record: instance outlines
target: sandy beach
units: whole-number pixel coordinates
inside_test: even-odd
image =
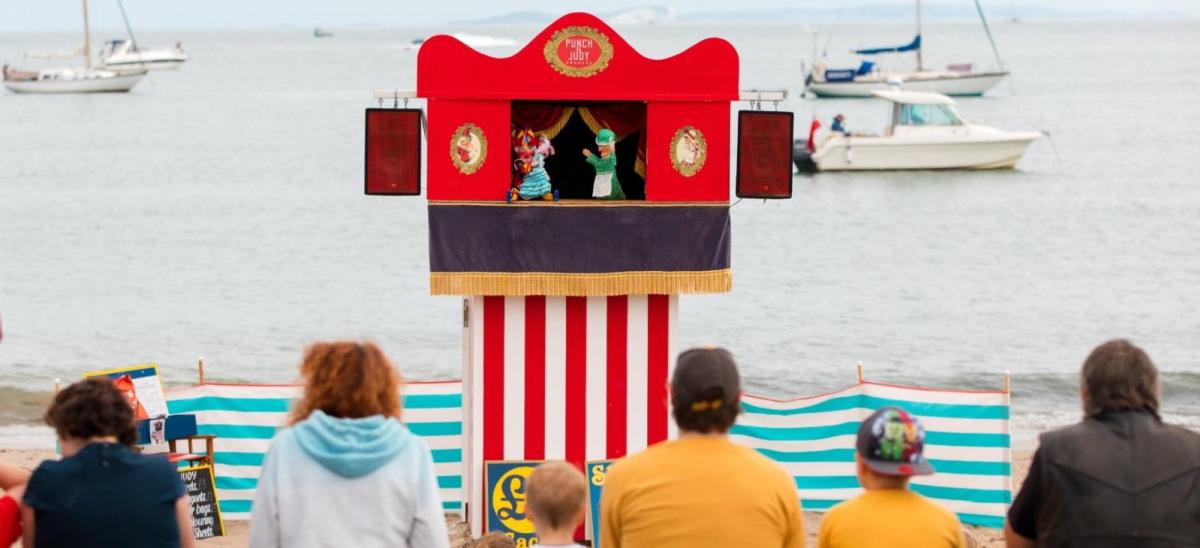
[[[202,541],[200,545],[206,548],[231,548],[249,546],[249,521],[225,521],[226,536]],[[55,457],[52,452],[32,450],[0,449],[0,462],[11,464],[31,470],[43,460]],[[968,537],[968,546],[974,546],[990,548],[1002,548],[1004,545],[1002,531],[968,526],[966,530]],[[1023,481],[1028,470],[1032,456],[1031,450],[1013,452],[1013,472],[1014,486],[1019,487]],[[451,548],[464,548],[470,545],[470,538],[465,525],[458,523],[457,517],[450,517]],[[805,512],[805,530],[807,534],[809,546],[815,546],[821,513]]]

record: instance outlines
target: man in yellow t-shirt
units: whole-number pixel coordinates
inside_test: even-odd
[[[740,379],[733,357],[724,349],[691,349],[680,355],[670,384],[672,413],[680,430],[679,439],[660,443],[610,466],[602,494],[600,545],[606,548],[718,548],[741,547],[768,548],[804,548],[802,515],[794,481],[782,467],[758,453],[729,441],[727,433],[740,411]]]
[[[899,407],[885,407],[876,411],[859,426],[855,457],[858,480],[866,491],[853,499],[834,506],[822,519],[817,548],[963,548],[965,544],[961,525],[954,513],[907,488],[911,476],[933,474],[933,468],[923,456],[924,429],[918,419]]]

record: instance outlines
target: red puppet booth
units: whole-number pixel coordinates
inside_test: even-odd
[[[582,465],[587,460],[618,458],[671,436],[665,388],[674,357],[678,294],[728,292],[731,288],[730,252],[731,104],[739,99],[738,56],[732,44],[716,37],[704,40],[674,56],[659,60],[645,58],[598,18],[577,12],[558,19],[512,57],[496,58],[479,53],[451,36],[434,36],[422,44],[418,56],[416,97],[426,99],[426,156],[418,157],[420,124],[399,131],[368,116],[367,193],[412,193],[421,187],[412,180],[423,162],[427,176],[431,293],[464,296],[464,484],[467,517],[478,534],[491,496],[484,493],[484,461],[563,459]],[[739,189],[743,170],[769,180],[755,196],[769,197],[771,187],[790,195],[791,116],[787,114],[785,133],[755,136],[756,157],[782,158],[783,167],[738,166]],[[399,186],[382,179],[406,178]],[[395,110],[398,116],[411,116],[414,111]]]

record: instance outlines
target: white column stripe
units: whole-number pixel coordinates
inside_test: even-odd
[[[465,381],[464,392],[472,396],[464,399],[464,405],[468,406],[463,415],[471,417],[471,424],[469,442],[465,452],[468,458],[464,459],[464,480],[467,486],[471,528],[474,537],[482,536],[483,507],[482,502],[482,472],[483,468],[482,447],[483,431],[482,378],[483,342],[483,297],[471,297],[469,315],[470,345],[470,359]],[[479,404],[473,406],[471,402]]]
[[[547,459],[560,460],[565,458],[565,424],[566,403],[565,399],[566,381],[565,377],[566,367],[566,316],[565,297],[546,297],[546,396],[545,447]]]
[[[678,307],[679,303],[677,295],[669,295],[668,314],[668,353],[667,357],[668,363],[668,380],[672,377],[677,357],[680,351],[677,346],[678,319],[679,314]],[[668,439],[678,439],[678,427],[668,411]]]
[[[647,405],[648,353],[648,301],[646,295],[630,295],[628,300],[627,359],[627,454],[633,454],[645,448],[647,439]]]
[[[587,339],[586,390],[587,396],[586,415],[587,419],[586,444],[585,454],[588,459],[606,459],[607,412],[607,297],[587,297]]]
[[[524,460],[525,390],[525,300],[522,296],[504,297],[504,421],[504,458],[511,460]]]

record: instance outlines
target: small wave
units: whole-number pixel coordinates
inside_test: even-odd
[[[53,391],[31,391],[9,386],[0,386],[0,425],[19,424],[38,424],[42,422],[42,418],[53,397]]]
[[[46,426],[24,425],[8,425],[0,427],[0,449],[19,449],[54,450],[56,441],[53,430]]]

